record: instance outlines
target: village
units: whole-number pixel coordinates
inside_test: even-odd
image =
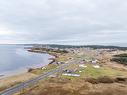
[[[44,95],[50,95],[51,93],[55,93],[55,95],[90,95],[88,94],[95,95],[102,95],[100,94],[107,95],[125,95],[127,87],[126,85],[127,83],[127,66],[116,62],[111,61],[114,55],[122,54],[123,53],[127,53],[127,51],[126,50],[112,49],[103,49],[83,48],[65,48],[67,49],[52,48],[46,47],[45,49],[45,52],[51,54],[55,56],[55,58],[51,59],[54,61],[50,64],[41,68],[31,70],[30,73],[33,73],[39,75],[45,72],[46,70],[46,72],[58,67],[64,64],[70,64],[69,66],[65,68],[61,71],[51,75],[45,80],[41,81],[40,83],[33,87],[28,89],[23,92],[23,95],[27,95],[30,94],[34,95],[35,91],[38,95],[46,94]],[[44,50],[44,49],[33,49],[40,53],[40,50]],[[96,91],[92,90],[96,87]],[[112,90],[106,90],[110,88]],[[114,91],[114,94],[112,94],[112,91]],[[50,88],[50,91],[47,90]],[[122,88],[122,92],[120,92],[121,90]],[[95,92],[94,93],[94,94],[91,93]],[[102,89],[101,91],[99,90]],[[124,90],[123,88],[124,86]]]
[[[121,54],[122,53],[126,53],[127,51],[123,50],[113,49],[102,49],[84,48],[64,48],[66,49],[53,48],[46,46],[47,47],[40,48],[34,47],[36,48],[30,49],[34,52],[41,52],[46,53],[46,52],[50,54],[56,56],[53,58],[51,58],[52,62],[48,64],[50,65],[37,69],[31,70],[30,72],[39,74],[43,72],[46,71],[50,71],[50,70],[55,68],[63,64],[68,64],[72,62],[74,64],[70,64],[70,66],[69,66],[60,73],[53,75],[49,76],[52,77],[70,77],[68,78],[72,77],[74,80],[74,77],[87,77],[88,74],[90,78],[91,77],[96,77],[96,75],[99,76],[117,76],[117,73],[112,74],[117,68],[127,70],[126,66],[122,66],[121,64],[117,64],[117,63],[111,61],[111,60],[113,57],[113,55]],[[92,73],[89,72],[88,71],[90,70],[94,70],[93,76]],[[125,76],[125,74],[120,72],[121,74]],[[88,72],[88,73],[85,75],[86,74],[82,74],[86,72]],[[107,73],[106,71],[110,72],[112,73]],[[96,74],[94,74],[94,73],[98,73]],[[39,73],[38,72],[39,70]]]
[[[116,90],[113,95],[118,95],[120,94],[116,94],[121,88],[123,91],[123,87],[124,87],[124,91],[126,94],[127,85],[126,87],[127,81],[127,66],[111,60],[114,58],[114,55],[125,54],[127,53],[127,50],[111,49],[106,49],[104,48],[100,49],[96,49],[88,47],[74,48],[54,48],[47,46],[40,47],[36,46],[34,46],[26,49],[30,52],[39,53],[46,53],[52,55],[52,58],[49,59],[50,63],[47,65],[43,66],[40,68],[29,68],[27,74],[27,76],[32,75],[29,79],[39,77],[39,76],[47,74],[58,68],[67,64],[67,67],[63,68],[64,69],[59,69],[59,71],[49,75],[49,76],[45,78],[47,79],[41,80],[35,84],[29,87],[25,88],[19,92],[13,95],[50,95],[50,94],[55,92],[56,94],[54,95],[88,95],[84,93],[92,93],[96,86],[96,92],[93,92],[95,93],[90,95],[100,95],[97,93],[108,93],[104,92],[110,87],[114,92],[114,85]],[[17,80],[15,84],[8,83],[10,84],[5,87],[7,87],[7,88],[11,85],[17,85],[18,83],[22,83],[22,80]],[[103,95],[107,95],[113,92],[107,92],[109,93]],[[51,88],[50,92],[47,90]],[[27,80],[23,80],[24,83]],[[101,92],[100,88],[103,88]],[[67,92],[68,94],[63,94]],[[4,88],[3,88],[1,89],[6,89]],[[127,95],[125,94],[124,94],[122,95]]]

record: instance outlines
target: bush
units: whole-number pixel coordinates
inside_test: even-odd
[[[127,54],[126,53],[122,53],[124,54],[115,55],[113,56],[115,57],[110,60],[113,61],[126,65],[127,65]]]
[[[35,69],[30,68],[29,67],[28,72],[31,72]]]
[[[85,79],[85,81],[93,84],[98,84],[99,83],[97,79],[93,78],[89,78]]]
[[[115,80],[109,77],[103,76],[105,77],[99,77],[98,79],[99,83],[113,83],[114,81]]]
[[[93,84],[106,83],[114,83],[114,79],[113,79],[109,77],[103,76],[105,77],[100,77],[96,79],[94,78],[87,78],[86,81],[92,83]]]
[[[127,65],[127,57],[119,57],[117,58],[117,57],[110,60],[113,61],[126,65]]]
[[[127,78],[119,77],[117,77],[115,81],[116,82],[127,82]]]
[[[127,57],[127,54],[125,52],[124,54],[114,55],[114,57]]]

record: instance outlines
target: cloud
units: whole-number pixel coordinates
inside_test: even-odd
[[[127,18],[126,20],[127,14],[127,1],[125,0],[120,1],[118,0],[105,0],[107,1],[101,0],[35,0],[17,0],[6,0],[2,1],[2,0],[0,2],[0,43],[47,43],[68,44],[112,44],[127,43],[126,38],[127,32]]]

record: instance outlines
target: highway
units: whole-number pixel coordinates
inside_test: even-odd
[[[71,64],[73,64],[73,62],[69,62],[68,64],[64,64],[52,70],[41,75],[37,77],[22,83],[15,86],[9,88],[1,92],[0,91],[0,95],[13,95],[15,93],[19,92],[24,89],[30,86],[32,86],[36,84],[41,80],[43,80],[49,76],[53,74],[61,71]]]

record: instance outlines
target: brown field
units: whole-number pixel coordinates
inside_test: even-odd
[[[106,79],[102,78],[104,79],[97,79],[101,81],[97,83],[92,83],[88,82],[88,79],[86,82],[86,79],[82,79],[77,81],[78,82],[72,81],[68,80],[70,79],[59,78],[55,79],[57,78],[52,78],[46,81],[41,82],[37,85],[28,90],[24,91],[26,92],[21,94],[22,95],[127,95],[127,80],[123,82],[117,82],[113,81],[110,79],[107,80],[107,77]]]

